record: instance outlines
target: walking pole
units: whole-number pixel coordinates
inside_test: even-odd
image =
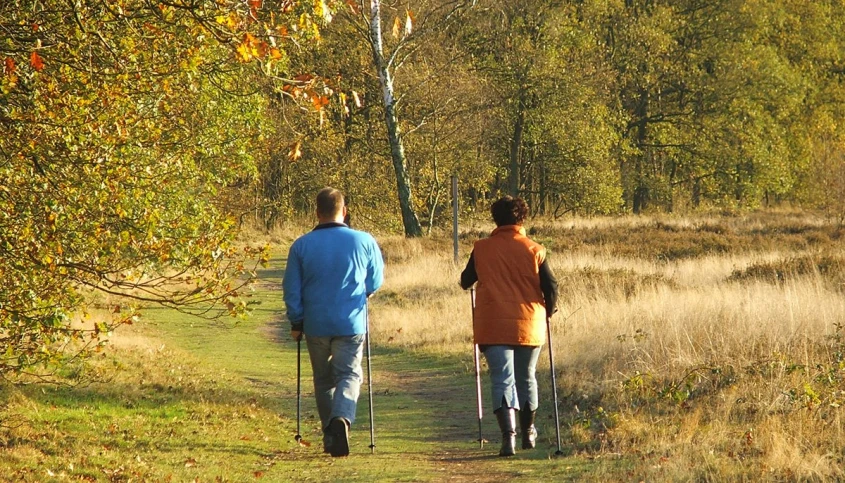
[[[552,339],[551,322],[551,317],[547,316],[546,320],[547,324],[548,346],[550,361],[550,369],[553,393],[555,427],[557,443],[557,450],[554,455],[563,455],[561,444],[560,428],[557,391]]]
[[[300,337],[297,341],[297,407],[297,421],[295,441],[299,443],[302,439],[300,427],[301,415],[301,334]]]
[[[478,441],[481,449],[483,449],[484,440],[482,434],[482,420],[483,416],[482,405],[482,397],[480,371],[480,360],[478,344],[474,344],[474,360],[475,370],[476,392],[477,406],[478,428]],[[473,319],[474,321],[475,303],[475,288],[471,288],[471,302]]]
[[[372,387],[371,364],[370,345],[369,314],[368,303],[365,301],[365,321],[366,327],[365,342],[367,365],[368,395],[370,430],[370,444],[371,454],[374,454],[376,445],[375,444],[374,422],[373,400],[372,396],[373,392]]]

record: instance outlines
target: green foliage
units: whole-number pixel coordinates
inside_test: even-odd
[[[291,41],[280,25],[256,20],[271,15],[257,10],[257,2],[196,2],[156,3],[128,0],[116,2],[17,2],[0,6],[0,57],[4,61],[0,105],[0,249],[0,341],[5,353],[0,358],[0,377],[10,377],[31,371],[44,376],[64,358],[82,356],[100,344],[101,335],[132,319],[134,312],[125,300],[156,302],[207,317],[244,314],[247,306],[243,297],[250,263],[261,261],[261,249],[239,248],[232,243],[238,227],[230,213],[218,206],[219,196],[228,186],[255,178],[255,154],[263,139],[265,100],[255,88],[262,77],[286,69],[280,43]],[[89,323],[71,324],[72,313],[79,315],[93,302],[92,292],[121,296],[111,317]],[[310,25],[301,8],[290,12],[295,26]]]

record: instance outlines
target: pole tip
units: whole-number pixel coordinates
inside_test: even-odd
[[[298,433],[295,437],[295,441],[298,442],[302,439],[302,436],[299,434]]]

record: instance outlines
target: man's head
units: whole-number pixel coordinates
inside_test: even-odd
[[[346,214],[346,209],[343,195],[339,190],[328,187],[319,191],[316,198],[317,212],[318,219],[322,222],[328,222],[333,221],[342,222]]]
[[[528,207],[524,200],[520,198],[516,198],[509,196],[505,196],[493,203],[491,207],[491,212],[493,219],[497,226],[514,225],[522,225],[528,214]]]

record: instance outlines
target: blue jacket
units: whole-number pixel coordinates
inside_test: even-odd
[[[284,298],[288,319],[295,326],[304,321],[303,330],[306,336],[346,336],[366,333],[365,314],[367,297],[379,289],[383,282],[383,259],[376,241],[370,234],[352,229],[341,223],[326,223],[317,226],[314,230],[297,239],[290,248],[283,281]]]

